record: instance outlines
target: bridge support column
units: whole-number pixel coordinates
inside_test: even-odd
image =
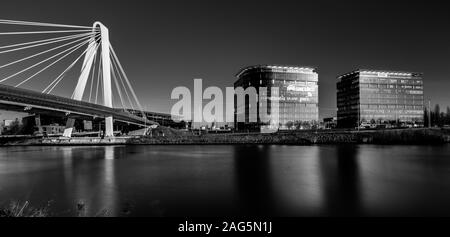
[[[38,133],[43,133],[42,129],[41,122],[40,114],[36,114],[35,117],[35,125],[38,130]]]
[[[75,119],[73,118],[68,118],[66,123],[66,127],[64,131],[63,137],[68,137],[69,139],[72,135],[72,134],[74,127],[75,123]]]
[[[114,136],[113,121],[113,117],[111,116],[105,118],[105,137],[112,137]]]

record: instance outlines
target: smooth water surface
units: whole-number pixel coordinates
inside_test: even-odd
[[[0,147],[0,205],[7,205],[12,201],[30,201],[32,205],[37,207],[45,205],[50,201],[51,213],[58,216],[71,216],[81,214],[76,209],[78,203],[85,203],[84,215],[94,216],[105,211],[112,216],[305,216],[383,216],[450,215],[450,146],[387,146],[365,145],[293,146],[234,145],[204,146],[140,146],[63,147]]]

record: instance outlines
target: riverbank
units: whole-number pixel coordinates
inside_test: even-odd
[[[34,138],[30,137],[16,138],[6,138],[0,139],[0,144],[4,146],[37,145],[120,145],[131,144],[154,145],[206,145],[229,144],[267,144],[290,145],[334,144],[442,144],[450,142],[450,129],[441,129],[437,128],[376,130],[347,131],[343,130],[323,131],[325,130],[311,131],[285,131],[271,134],[249,133],[209,134],[195,135],[185,132],[167,128],[159,128],[150,136],[139,136],[108,138],[104,139],[96,138]]]
[[[15,139],[7,138],[0,138],[0,146],[38,146],[36,145],[48,146],[63,145],[61,146],[94,145],[126,145],[131,137],[121,137],[107,138],[103,139],[96,137],[77,137],[69,138],[57,137],[53,138],[31,137],[23,137],[21,138],[13,138]]]
[[[274,144],[297,145],[328,144],[441,144],[450,142],[450,130],[446,129],[398,129],[394,130],[373,130],[351,131],[336,130],[332,131],[286,131],[270,134],[248,133],[250,134],[238,134],[234,133],[228,134],[207,134],[198,136],[190,135],[176,135],[152,137],[142,137],[129,139],[127,144],[184,144],[188,145],[201,144]]]

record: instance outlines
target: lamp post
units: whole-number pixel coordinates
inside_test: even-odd
[[[360,118],[360,114],[361,106],[362,105],[358,104],[358,115],[357,128],[359,132],[360,130],[360,123],[361,125]]]
[[[147,108],[147,104],[145,104],[144,107],[144,111],[142,112],[143,114],[145,126],[144,128],[145,130],[143,131],[145,131],[144,135],[146,136],[148,132],[147,121],[147,114],[146,116]]]

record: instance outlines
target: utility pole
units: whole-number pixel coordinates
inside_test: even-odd
[[[428,109],[429,107],[428,112],[428,127],[431,128],[431,100],[429,100],[429,104]]]

